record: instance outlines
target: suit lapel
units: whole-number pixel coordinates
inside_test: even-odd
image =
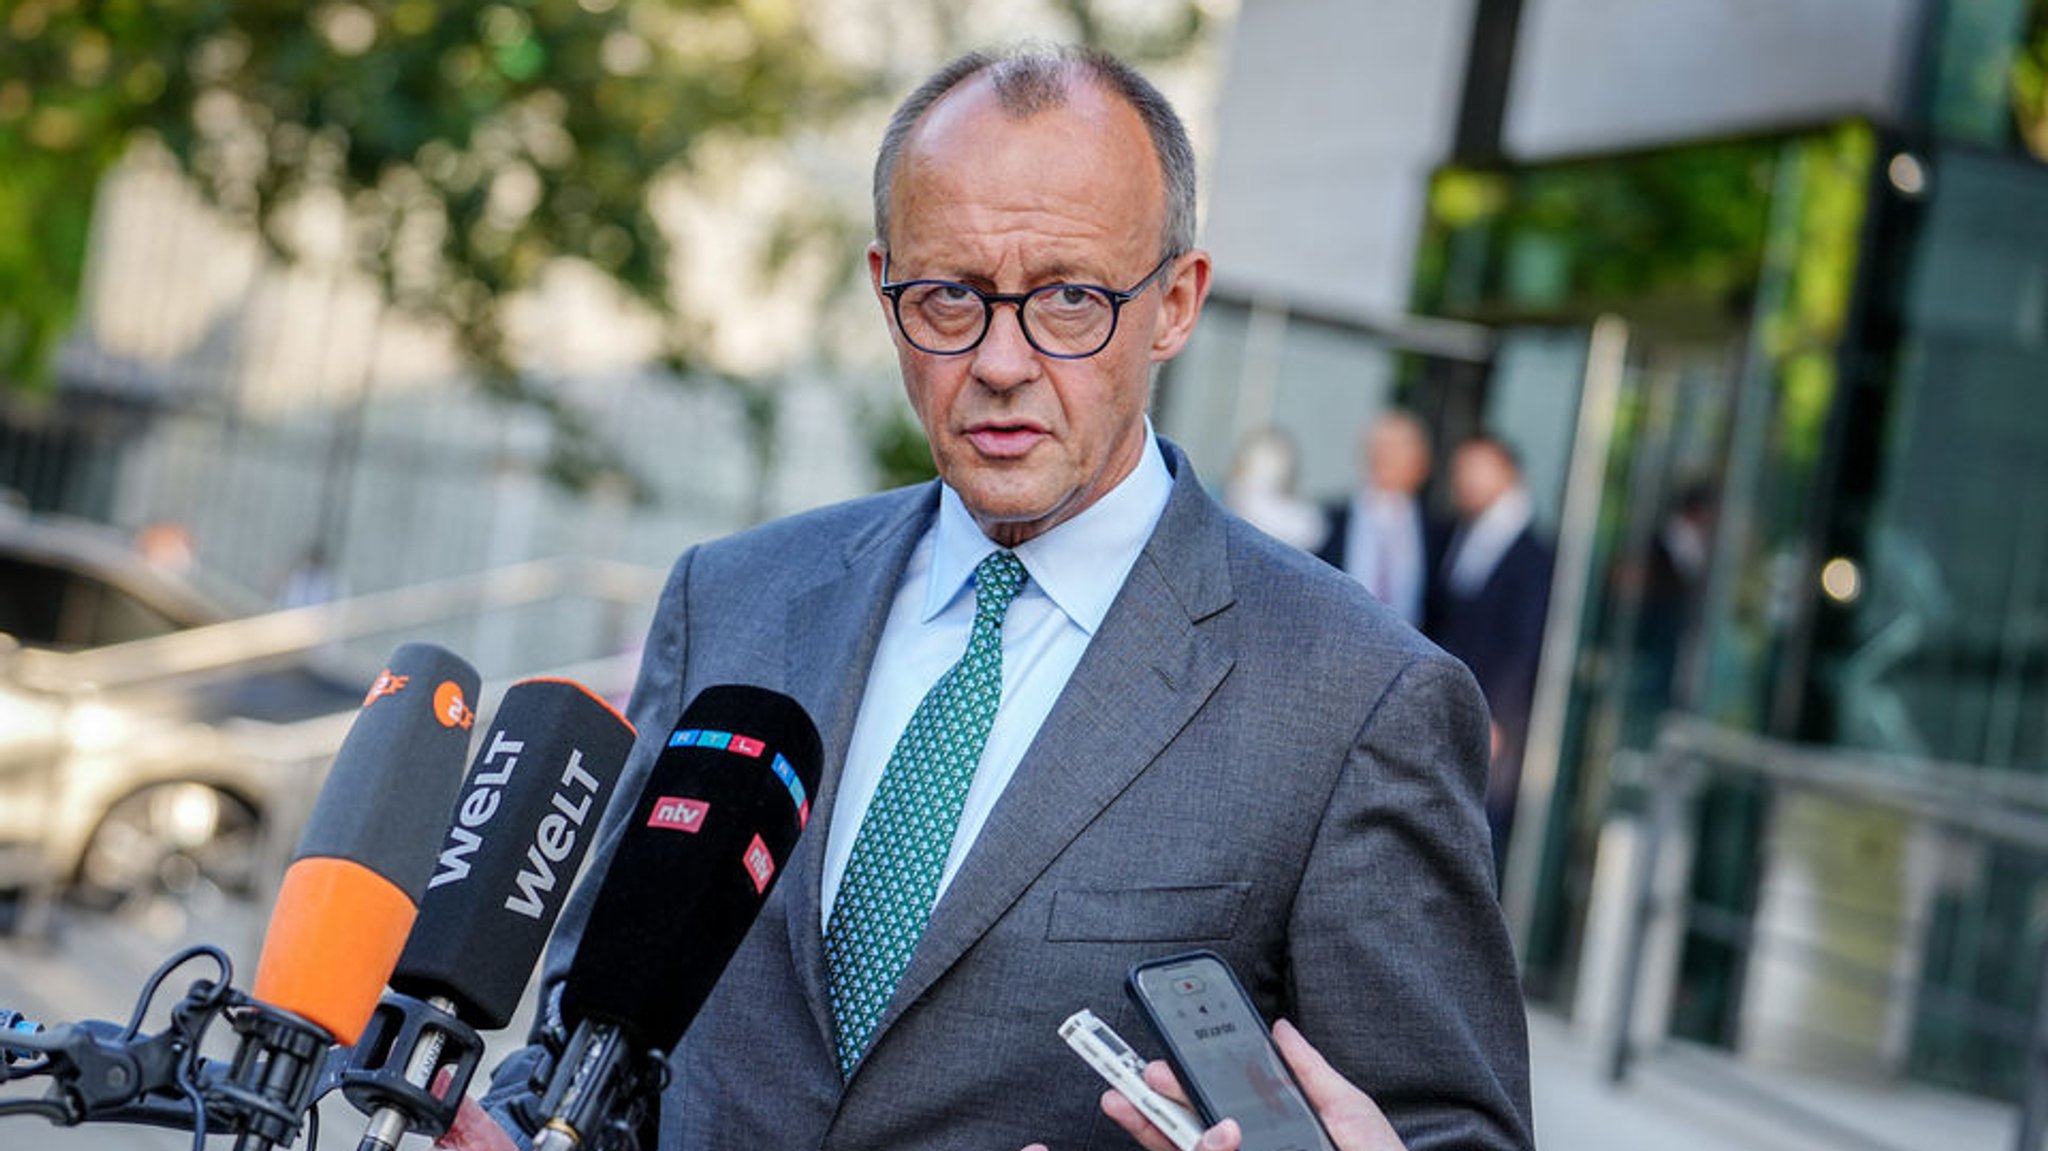
[[[826,757],[817,799],[793,859],[784,907],[799,985],[828,1048],[835,1038],[822,950],[821,887],[825,840],[832,819],[841,773],[872,660],[904,567],[936,510],[937,485],[927,485],[882,518],[875,529],[849,542],[838,563],[823,565],[818,583],[792,600],[785,639],[790,695],[806,704],[818,725]]]
[[[1231,600],[1221,514],[1198,486],[1188,462],[1169,446],[1166,453],[1177,478],[1166,512],[1112,607],[937,908],[881,1025],[883,1031],[997,921],[1079,833],[1149,765],[1215,690],[1233,663],[1228,651],[1197,629],[1195,624],[1226,607]]]

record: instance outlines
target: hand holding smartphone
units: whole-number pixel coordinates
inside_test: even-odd
[[[1130,970],[1126,989],[1165,1046],[1168,1059],[1205,1125],[1235,1118],[1243,1131],[1242,1151],[1336,1151],[1295,1078],[1273,1044],[1266,1025],[1226,963],[1212,951],[1194,951],[1143,963]]]

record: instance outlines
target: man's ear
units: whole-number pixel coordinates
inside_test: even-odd
[[[886,311],[886,302],[881,292],[887,256],[887,250],[880,240],[870,242],[866,252],[871,284],[878,299],[884,301]]]
[[[1164,273],[1159,289],[1162,301],[1151,345],[1151,358],[1154,363],[1171,359],[1181,351],[1190,337],[1211,287],[1212,260],[1205,250],[1197,248],[1182,254],[1168,272]]]

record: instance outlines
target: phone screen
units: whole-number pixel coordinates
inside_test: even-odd
[[[1216,955],[1203,954],[1141,965],[1131,973],[1131,990],[1172,1055],[1176,1068],[1208,1124],[1234,1117],[1243,1129],[1243,1151],[1331,1151],[1331,1146],[1299,1087],[1271,1041],[1266,1026],[1243,993],[1230,969]]]

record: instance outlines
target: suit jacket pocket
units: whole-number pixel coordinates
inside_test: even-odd
[[[1233,933],[1238,916],[1251,885],[1247,881],[1222,884],[1122,889],[1061,889],[1054,893],[1047,931],[1048,942],[1185,941],[1227,938]]]

